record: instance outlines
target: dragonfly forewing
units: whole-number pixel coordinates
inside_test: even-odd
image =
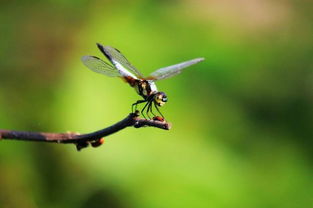
[[[198,63],[204,60],[204,58],[198,58],[194,59],[180,63],[162,68],[161,68],[150,74],[149,78],[147,79],[156,80],[161,80],[169,78],[174,76],[182,72],[182,70],[190,66]]]
[[[81,59],[84,65],[91,70],[98,73],[103,74],[107,76],[114,77],[122,76],[122,75],[116,68],[111,65],[110,65],[99,58],[94,56],[83,56]]]
[[[122,71],[132,72],[134,78],[135,77],[141,78],[143,77],[141,73],[132,65],[120,51],[114,48],[109,46],[105,46],[105,47],[98,43],[97,44],[97,45],[100,50],[110,61],[115,67]]]

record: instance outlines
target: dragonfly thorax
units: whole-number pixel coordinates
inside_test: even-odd
[[[146,99],[152,95],[156,94],[158,91],[156,86],[154,82],[150,80],[138,80],[140,79],[136,80],[135,81],[133,88],[134,87],[137,93],[145,99]]]
[[[141,80],[137,79],[139,80],[135,80],[135,82],[133,85],[133,86],[138,94],[148,101],[152,101],[158,106],[163,106],[167,101],[167,97],[165,93],[163,92],[159,92],[155,84],[152,80]]]

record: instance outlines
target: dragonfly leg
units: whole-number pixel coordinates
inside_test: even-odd
[[[154,118],[156,115],[154,113],[152,109],[152,102],[149,109],[149,111],[153,114]]]
[[[131,109],[131,111],[132,113],[136,111],[137,109],[137,105],[141,103],[146,102],[146,100],[138,100],[136,103],[132,104]],[[135,111],[134,109],[135,106]]]
[[[149,103],[147,107],[146,114],[149,119],[151,119],[150,115],[149,114],[149,110],[151,106],[151,103]]]
[[[148,101],[145,105],[143,109],[142,108],[141,113],[146,120],[145,114],[144,116],[144,111],[147,106],[152,102],[150,101]]]
[[[155,116],[153,112],[152,111],[152,102],[150,102],[147,109],[146,113],[149,119],[151,119],[149,112],[150,114],[150,112]]]
[[[154,103],[154,105],[158,112],[162,117],[164,120],[164,116],[163,115],[160,111],[157,105]]]

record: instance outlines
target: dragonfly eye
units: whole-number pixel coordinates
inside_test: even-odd
[[[158,92],[155,97],[155,103],[159,106],[163,106],[167,101],[167,97],[165,93],[163,92]]]
[[[167,102],[167,96],[164,92],[160,92],[159,97],[159,99],[163,102]]]

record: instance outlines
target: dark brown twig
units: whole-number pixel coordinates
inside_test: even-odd
[[[0,140],[3,139],[30,141],[47,142],[69,144],[76,144],[77,149],[79,150],[85,147],[90,143],[95,147],[101,145],[103,141],[102,138],[112,134],[123,129],[127,127],[133,126],[137,128],[149,126],[160,128],[166,130],[170,130],[170,124],[164,121],[152,120],[148,120],[139,118],[138,112],[134,113],[130,113],[127,117],[120,121],[106,128],[90,133],[86,134],[72,133],[53,133],[29,132],[9,130],[0,130]]]

